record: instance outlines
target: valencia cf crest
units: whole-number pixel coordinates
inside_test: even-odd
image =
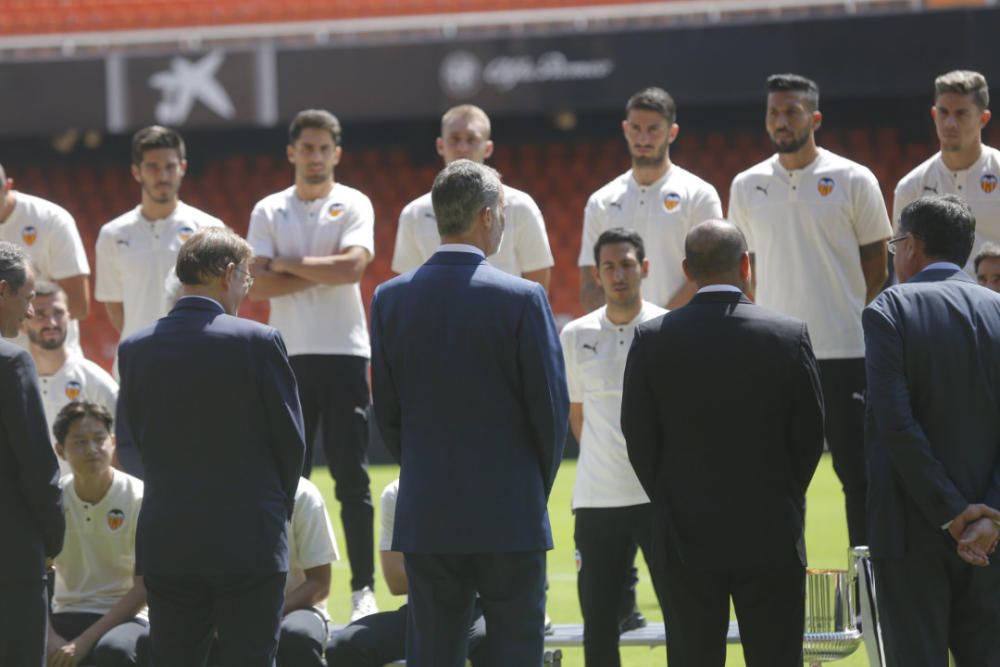
[[[121,529],[125,522],[125,513],[119,509],[113,509],[108,512],[106,519],[107,525],[111,532],[117,532]]]
[[[66,397],[71,401],[74,401],[78,399],[82,390],[82,384],[76,381],[68,381],[64,389]]]
[[[327,212],[328,216],[333,219],[339,218],[343,213],[345,209],[344,205],[340,203],[331,204]]]
[[[22,229],[22,239],[26,246],[32,246],[37,239],[37,229],[33,226],[29,225]]]
[[[178,233],[178,238],[182,243],[187,241],[196,231],[191,227],[186,225],[180,229]]]
[[[666,194],[663,200],[663,203],[665,210],[670,211],[677,209],[681,202],[680,194],[673,192]]]
[[[998,177],[993,174],[989,173],[983,175],[980,180],[980,186],[983,192],[989,194],[996,190],[998,183]]]
[[[817,189],[821,196],[825,197],[829,195],[834,189],[835,184],[832,178],[825,177],[818,180]]]

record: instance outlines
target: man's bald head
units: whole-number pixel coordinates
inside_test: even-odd
[[[723,220],[708,220],[693,227],[685,239],[685,269],[690,278],[700,286],[723,283],[736,285],[742,288],[744,277],[742,273],[743,262],[747,252],[746,240],[741,231],[735,226]]]

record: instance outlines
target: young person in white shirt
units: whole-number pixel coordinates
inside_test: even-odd
[[[111,414],[97,403],[77,401],[64,406],[55,420],[54,432],[58,456],[69,463],[72,473],[61,480],[66,514],[66,534],[63,549],[54,560],[55,581],[48,635],[48,667],[73,667],[82,663],[105,667],[138,665],[139,646],[149,634],[145,613],[146,593],[141,576],[135,576],[135,538],[138,515],[143,495],[142,481],[111,467],[114,445]]]

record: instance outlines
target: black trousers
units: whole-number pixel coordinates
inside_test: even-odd
[[[310,477],[314,442],[320,435],[330,472],[335,482],[335,496],[340,504],[348,557],[352,572],[351,590],[359,590],[367,586],[374,588],[374,512],[367,469],[370,393],[367,377],[369,360],[360,357],[343,355],[296,355],[288,358],[297,380],[305,426],[306,452],[303,475]]]
[[[378,667],[405,659],[406,632],[408,621],[408,605],[404,605],[397,610],[373,614],[353,622],[335,633],[331,638],[326,654],[328,664],[332,667]],[[468,630],[468,657],[474,667],[488,667],[490,663],[482,648],[486,635],[486,629],[481,607],[477,601],[473,613],[473,620]]]
[[[37,581],[31,581],[0,583],[0,666],[44,667],[46,663],[46,654],[48,595],[45,577],[39,577]]]
[[[472,624],[477,592],[488,632],[480,650],[490,665],[525,667],[542,664],[544,645],[544,623],[545,551],[472,554],[404,554],[409,589],[408,622],[406,633],[406,659],[408,667],[463,667],[468,654],[469,628]]]
[[[204,667],[216,633],[219,650],[219,664],[223,667],[273,667],[277,650],[286,575],[282,573],[207,576],[189,575],[157,575],[146,573],[144,579],[148,596],[151,663],[157,667]]]
[[[850,359],[831,359],[818,361],[825,411],[825,436],[832,456],[834,469],[840,480],[844,491],[850,546],[868,545],[866,511],[865,507],[867,486],[864,453],[864,417],[866,384],[864,358]]]
[[[620,663],[618,647],[623,590],[629,590],[636,547],[641,548],[648,565],[652,562],[651,550],[651,537],[653,517],[652,504],[646,503],[634,506],[601,508],[576,508],[575,513],[575,529],[574,536],[578,561],[578,594],[584,622],[584,647],[585,663],[592,667],[617,667]],[[661,576],[650,567],[653,584],[659,598]]]
[[[955,544],[946,531],[926,524],[919,526],[917,517],[907,521],[908,550],[902,559],[873,559],[876,593],[887,667],[947,667],[949,649],[953,654],[958,667],[1000,667],[1000,563],[983,568],[968,565],[957,556]]]
[[[736,613],[745,660],[747,667],[801,667],[803,645],[805,568],[798,562],[794,547],[790,545],[788,563],[767,567],[746,567],[723,570],[698,568],[697,563],[684,563],[669,545],[662,548],[657,544],[656,560],[663,563],[664,573],[662,608],[666,625],[668,663],[670,667],[725,667],[730,596]]]
[[[135,618],[111,629],[100,638],[88,655],[83,658],[80,665],[99,667],[133,667],[139,664],[139,654],[145,652],[144,644],[148,643],[148,623],[141,619]],[[77,637],[102,618],[102,614],[74,612],[70,613],[54,613],[51,617],[51,623],[54,631],[65,640],[71,641]]]

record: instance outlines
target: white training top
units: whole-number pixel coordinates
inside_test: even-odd
[[[327,564],[339,559],[339,555],[335,537],[322,495],[316,486],[307,479],[300,477],[295,496],[295,501],[288,538],[289,552],[289,568],[286,580],[286,594],[301,585],[306,579],[305,570]],[[326,614],[326,599],[313,606],[322,613]]]
[[[970,273],[974,272],[973,259],[983,244],[988,241],[1000,244],[1000,150],[983,144],[981,156],[970,168],[960,171],[953,171],[945,165],[939,152],[915,168],[900,180],[896,187],[893,205],[893,220],[897,225],[902,211],[908,204],[925,195],[946,194],[957,195],[971,207],[976,219],[976,232],[975,243],[966,268]]]
[[[892,230],[878,183],[870,169],[820,148],[818,157],[804,169],[789,172],[780,165],[777,154],[737,175],[732,184],[729,219],[745,233],[750,251],[756,255],[756,303],[807,322],[817,359],[856,358],[865,356],[860,314],[865,305],[866,287],[858,247],[890,238]]]
[[[121,334],[121,340],[162,317],[170,311],[167,295],[167,285],[175,269],[177,254],[183,242],[202,228],[223,225],[221,220],[179,201],[173,212],[165,218],[151,221],[142,217],[140,205],[101,227],[96,244],[96,262],[97,268],[95,298],[101,302],[122,302],[124,312],[124,325]]]
[[[16,244],[23,248],[30,259],[38,280],[56,281],[76,276],[90,274],[90,269],[83,243],[73,217],[63,208],[47,200],[17,191],[15,195],[16,205],[7,220],[0,224],[0,240]],[[79,323],[74,319],[68,322],[66,346],[69,351],[82,354],[79,337]],[[13,341],[28,349],[28,337],[23,332]]]
[[[72,474],[59,480],[63,491],[66,520],[64,548],[54,560],[56,573],[52,609],[53,613],[78,612],[105,614],[132,588],[134,582],[136,526],[143,495],[143,481],[113,468],[114,479],[105,497],[95,504],[84,503],[74,491]]]
[[[370,198],[355,189],[337,182],[326,197],[306,202],[296,196],[294,186],[268,196],[257,203],[252,212],[247,237],[257,256],[271,258],[282,256],[328,256],[342,253],[351,247],[362,247],[374,258],[374,213]],[[338,285],[315,285],[304,290],[271,299],[270,325],[282,332],[289,356],[311,354],[347,355],[370,358],[370,346],[366,317],[358,283]]]
[[[716,190],[712,185],[677,165],[672,165],[661,179],[648,186],[639,185],[633,177],[631,170],[619,176],[591,195],[585,208],[582,241],[578,262],[579,267],[595,266],[593,248],[601,233],[611,228],[620,227],[636,231],[643,239],[646,255],[650,261],[649,275],[642,283],[642,298],[663,307],[686,282],[682,268],[685,236],[694,225],[709,219],[720,219],[722,215],[721,203]]]
[[[506,223],[500,246],[496,253],[487,258],[490,264],[501,270],[518,277],[524,273],[552,267],[554,263],[544,222],[540,209],[528,194],[505,185],[504,190]],[[427,193],[407,205],[400,214],[391,269],[397,273],[406,273],[419,267],[437,251],[441,241],[432,204],[431,195]]]
[[[88,401],[96,403],[106,408],[114,419],[116,412],[116,405],[119,387],[117,382],[100,366],[80,355],[71,354],[64,364],[56,373],[46,376],[39,375],[39,386],[49,430],[50,438],[54,438],[52,429],[57,415],[64,406],[73,401]],[[65,475],[72,472],[65,460],[58,458],[61,474]]]
[[[570,401],[583,405],[583,424],[572,504],[574,509],[584,507],[623,507],[650,502],[641,485],[629,460],[620,422],[624,372],[627,358],[637,325],[665,314],[667,310],[648,302],[643,302],[640,313],[631,322],[621,325],[614,324],[607,318],[605,306],[567,324],[560,334],[565,361]]]
[[[380,523],[379,551],[392,551],[392,542],[394,527],[394,522],[395,512],[398,494],[399,480],[397,477],[385,487],[380,498],[380,506],[381,510]]]

